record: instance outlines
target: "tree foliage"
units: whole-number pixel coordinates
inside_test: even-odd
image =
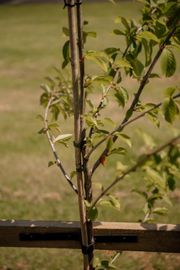
[[[143,7],[141,11],[141,17],[138,22],[121,16],[115,18],[115,28],[112,33],[125,41],[125,46],[109,47],[101,51],[89,50],[84,49],[88,38],[96,38],[96,32],[86,30],[88,21],[82,22],[81,8],[79,1],[69,0],[67,4],[69,20],[69,27],[63,27],[63,32],[67,39],[64,44],[62,50],[63,59],[62,70],[55,69],[55,76],[46,78],[47,83],[42,86],[43,92],[40,99],[41,105],[45,106],[44,127],[39,131],[46,134],[54,154],[55,162],[50,162],[49,166],[56,163],[73,190],[78,194],[79,202],[82,237],[86,246],[93,244],[92,222],[97,219],[99,209],[102,205],[120,210],[120,202],[112,193],[112,187],[117,186],[118,182],[137,171],[141,171],[142,177],[142,186],[131,189],[144,198],[144,216],[141,220],[145,222],[153,221],[156,215],[162,215],[167,213],[166,203],[170,203],[169,192],[175,190],[176,180],[179,176],[180,162],[180,150],[178,145],[180,136],[178,130],[172,139],[159,145],[150,136],[142,128],[141,137],[141,144],[146,146],[146,151],[140,155],[133,147],[133,142],[127,130],[130,125],[142,118],[148,119],[154,123],[155,127],[161,128],[162,117],[172,126],[179,114],[179,87],[172,85],[164,90],[164,99],[160,99],[158,103],[153,103],[146,98],[142,98],[142,94],[146,94],[147,85],[155,78],[168,77],[173,76],[176,70],[176,63],[175,50],[180,48],[180,27],[179,23],[180,3],[175,0],[141,0]],[[106,188],[101,185],[101,193],[93,200],[92,180],[95,176],[96,170],[103,166],[104,170],[107,159],[111,159],[113,155],[117,156],[116,176]],[[56,150],[56,142],[68,147],[69,140],[74,141],[76,165],[76,171],[68,175]],[[66,134],[62,133],[59,119],[62,117],[66,120],[74,115],[74,134]],[[121,113],[121,118],[117,121],[113,120],[113,116],[104,114],[110,102],[116,103]],[[90,61],[100,68],[96,74],[85,74],[84,67],[87,61]],[[98,261],[95,269],[114,269],[114,265],[107,261]],[[138,88],[133,92],[124,84],[128,77],[137,82]],[[101,91],[101,97],[99,102],[93,102],[92,95],[97,95],[97,89]],[[89,269],[93,269],[92,250],[88,256]],[[72,81],[64,75],[70,67],[70,63],[72,70]],[[135,152],[134,158],[131,162],[127,162],[127,154]],[[75,174],[77,178],[77,187],[73,184],[71,179]],[[157,73],[156,65],[159,61],[161,68],[161,73]],[[162,206],[158,206],[158,201],[164,201]],[[95,161],[94,153],[99,156]],[[86,221],[86,225],[82,225],[84,220]],[[121,161],[117,159],[120,154]],[[74,42],[77,38],[78,44]]]

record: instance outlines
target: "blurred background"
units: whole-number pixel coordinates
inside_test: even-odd
[[[53,74],[53,67],[61,68],[62,56],[62,47],[66,39],[62,32],[62,27],[67,25],[66,11],[63,7],[63,1],[22,1],[18,0],[6,1],[0,0],[0,47],[0,219],[26,219],[59,220],[78,220],[78,212],[76,206],[76,196],[71,194],[71,191],[55,166],[48,168],[48,162],[53,159],[47,140],[44,135],[39,135],[38,131],[42,128],[42,123],[35,117],[43,111],[39,104],[39,98],[42,92],[39,86],[45,81],[44,77]],[[134,1],[118,1],[117,6],[107,1],[84,1],[83,10],[85,20],[89,21],[88,30],[97,32],[97,39],[90,38],[85,48],[101,50],[109,46],[123,46],[123,41],[111,32],[115,28],[114,19],[117,15],[136,19],[140,14],[141,4]],[[79,251],[48,249],[30,249],[0,248],[0,270],[59,269],[63,270],[71,269],[78,270],[81,263],[81,255]],[[111,209],[107,211],[102,209],[98,219],[103,220],[129,222],[136,222],[143,217],[143,200],[136,194],[131,192],[132,188],[131,179],[127,179],[126,183],[119,184],[116,194],[121,202],[121,212]],[[132,252],[124,252],[117,261],[118,269],[171,270],[179,270],[180,256],[172,254],[157,254]],[[168,223],[180,223],[180,211],[178,207],[180,199],[180,185],[177,183],[177,189],[170,195],[174,206],[169,206],[169,214],[156,221]],[[157,93],[162,96],[162,88],[173,83],[178,85],[179,81],[178,73],[180,68],[178,63],[177,73],[171,78],[156,80],[150,85],[151,91],[149,97],[151,101],[158,100]],[[147,132],[155,135],[161,140],[171,135],[172,131],[170,127],[158,130],[151,124],[139,121],[136,127],[146,127]],[[114,172],[115,159],[104,170],[97,172],[96,179],[105,179],[106,184],[112,179]],[[72,162],[72,145],[67,149],[60,149],[60,155],[63,156],[65,167],[71,172],[74,168],[68,167]],[[135,127],[131,125],[129,133],[134,135],[134,142],[139,148],[137,141],[138,134],[134,133]],[[71,129],[70,124],[63,121],[61,128],[68,133]],[[132,91],[136,89],[136,83],[127,80],[126,84]],[[134,185],[141,185],[140,176],[136,176],[133,180]],[[103,258],[113,256],[112,252],[99,253]],[[114,109],[115,120],[119,118],[121,111]],[[93,72],[93,66],[89,66],[87,72]],[[112,106],[107,114],[112,115]]]

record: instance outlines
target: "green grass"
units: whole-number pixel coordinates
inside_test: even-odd
[[[41,93],[40,86],[47,74],[52,71],[52,66],[59,66],[61,62],[61,48],[65,39],[61,30],[62,26],[66,25],[66,11],[59,5],[32,5],[6,5],[0,6],[0,113],[0,219],[27,219],[78,220],[78,213],[76,205],[76,197],[72,195],[67,185],[56,167],[47,168],[48,161],[53,159],[46,138],[36,133],[41,127],[41,123],[36,119],[36,115],[42,112],[39,103],[39,97]],[[18,249],[0,248],[0,270],[10,269],[14,270],[51,269],[55,270],[80,269],[81,255],[79,251],[47,249]],[[84,5],[84,13],[86,20],[89,20],[89,29],[98,31],[98,39],[89,39],[86,49],[102,49],[108,46],[115,46],[121,42],[119,38],[112,35],[114,17],[121,15],[129,17],[138,17],[139,5],[134,2],[123,2],[115,6],[107,2],[99,3],[92,3]],[[135,222],[143,216],[143,203],[141,198],[131,192],[132,182],[130,178],[118,185],[116,193],[121,202],[121,211],[109,210],[102,209],[98,220],[123,221]],[[174,255],[159,255],[132,253],[123,253],[117,263],[121,269],[142,269],[146,270],[153,269],[178,269],[178,258]],[[162,222],[173,223],[180,223],[180,211],[177,207],[179,200],[179,188],[172,195],[174,207],[170,208],[169,215],[157,220]],[[153,134],[158,136],[160,141],[171,135],[171,130],[168,125],[163,124],[163,128],[159,130],[152,125],[141,121],[137,124],[138,128],[146,124],[146,129]],[[113,178],[115,159],[105,166],[106,171],[101,170],[96,174],[97,179],[105,179],[104,184]],[[72,163],[72,146],[67,151],[63,151],[64,164],[68,171],[74,170],[68,166]],[[179,83],[177,73],[172,79],[158,81],[158,89],[161,97],[163,87],[174,82]],[[153,82],[146,91],[152,90],[149,98],[153,100],[158,98],[156,90],[157,81]],[[112,106],[107,114],[111,113],[112,107],[117,121],[121,117],[122,111]],[[133,91],[137,85],[131,81],[127,80],[126,84]],[[139,175],[133,178],[135,185],[140,184]],[[134,125],[128,129],[129,134],[134,134]],[[111,256],[112,252],[106,252],[103,256]],[[89,66],[88,72],[92,72],[94,66]],[[67,130],[64,123],[62,129]]]

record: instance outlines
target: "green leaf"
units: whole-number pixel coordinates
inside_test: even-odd
[[[158,118],[158,111],[154,111],[147,113],[148,118],[159,128],[160,126],[160,120]]]
[[[126,153],[126,149],[122,147],[117,147],[119,148],[113,148],[109,153],[109,155],[116,154],[120,155],[124,155]]]
[[[171,97],[173,95],[176,90],[176,88],[174,87],[169,87],[165,89],[165,96],[167,97]]]
[[[130,26],[128,20],[126,18],[119,16],[115,19],[115,23],[122,23],[128,32],[130,31]]]
[[[136,76],[140,77],[141,76],[143,71],[144,71],[144,66],[138,59],[134,59],[132,64],[133,68],[133,70]]]
[[[70,174],[70,178],[72,179],[75,175],[76,177],[77,172],[76,171],[72,171]]]
[[[167,208],[163,207],[160,207],[153,209],[153,214],[163,215],[167,214],[168,210]]]
[[[117,269],[116,267],[107,260],[102,260],[101,262],[101,266],[99,266],[104,268],[99,268],[99,270],[104,270]]]
[[[107,199],[102,199],[99,201],[99,205],[107,207],[105,206],[109,207],[112,206],[110,201]]]
[[[170,77],[175,73],[176,69],[176,61],[175,57],[173,53],[170,49],[165,48],[163,52],[162,53],[160,61],[162,73],[167,77]]]
[[[66,41],[63,47],[62,54],[63,52],[64,63],[63,61],[62,68],[64,69],[70,61],[70,41],[68,41],[70,40]]]
[[[98,127],[97,121],[92,117],[88,115],[89,116],[85,116],[85,120],[87,125],[90,127]]]
[[[84,20],[83,23],[83,25],[88,25],[89,22],[86,20]]]
[[[142,39],[142,44],[144,48],[145,58],[145,66],[147,66],[151,63],[152,55],[152,50],[153,52],[151,41],[149,42],[148,40]],[[152,72],[150,76],[151,78],[152,76]]]
[[[128,167],[128,166],[119,161],[116,163],[116,171],[117,169],[118,173],[122,173],[126,171]]]
[[[122,31],[118,29],[114,29],[113,32],[115,35],[124,35],[126,34]]]
[[[131,139],[128,135],[121,133],[118,132],[118,136],[121,137],[122,140],[131,148],[132,147],[132,143]]]
[[[52,124],[51,122],[48,126],[48,129],[53,130],[54,129],[60,132],[61,132],[59,127],[58,123],[54,122]]]
[[[58,142],[65,141],[69,140],[72,136],[72,134],[64,134],[57,136],[53,141],[53,143]]]
[[[38,133],[39,134],[45,134],[46,133],[46,129],[44,128],[43,128],[39,130]]]
[[[48,167],[54,166],[53,165],[57,162],[52,161],[49,161],[48,163]]]
[[[91,37],[96,38],[97,35],[96,32],[91,32],[93,31],[89,32],[83,31],[83,40],[85,44],[87,40],[87,37]]]
[[[117,55],[117,54],[119,51],[119,49],[114,47],[109,47],[104,50],[107,55]]]
[[[90,50],[86,52],[85,57],[86,59],[91,60],[97,64],[98,64],[98,65],[102,70],[106,72],[108,71],[109,63],[109,59],[105,53],[103,52],[98,52]]]
[[[118,102],[119,106],[120,106],[124,107],[126,104],[129,98],[129,96],[127,90],[123,87],[117,87],[119,88],[115,88],[115,93],[114,95],[116,99]]]
[[[122,59],[118,59],[116,60],[115,60],[114,64],[116,67],[117,68],[131,68],[132,70],[132,67],[130,63],[126,60]]]
[[[112,137],[110,137],[107,142],[106,149],[107,147],[108,153],[110,151],[113,145],[113,141]]]
[[[106,84],[108,83],[108,84],[112,81],[112,77],[110,76],[96,76],[92,77],[92,80],[95,82]]]
[[[174,177],[172,176],[168,176],[167,180],[167,184],[170,190],[173,191],[174,191],[176,187],[176,183]]]
[[[149,31],[142,31],[144,32],[140,32],[137,36],[137,39],[141,40],[142,39],[148,40],[152,40],[156,42],[157,43],[161,42],[160,41],[156,36],[156,35]]]
[[[165,189],[165,182],[163,178],[158,172],[153,169],[149,167],[146,167],[146,170],[145,170],[148,177],[148,179],[152,184],[161,189]]]
[[[163,104],[162,110],[164,114],[165,120],[170,123],[174,123],[173,122],[175,119],[177,117],[175,116],[179,114],[179,110],[177,105],[173,99],[171,98],[166,98]]]
[[[98,209],[95,207],[91,208],[90,208],[88,212],[88,218],[92,221],[96,220],[98,216]]]
[[[156,21],[155,30],[156,35],[158,38],[162,38],[166,32],[166,25],[164,24],[160,21]]]
[[[41,84],[40,88],[41,87],[46,93],[51,93],[52,91],[50,87],[46,84]]]
[[[69,29],[67,27],[63,27],[62,29],[63,33],[67,36],[69,36]]]
[[[108,195],[109,200],[112,206],[117,209],[120,210],[120,203],[118,199],[112,195]]]

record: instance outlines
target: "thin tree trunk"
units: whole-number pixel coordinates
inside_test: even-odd
[[[86,210],[84,202],[83,178],[82,172],[81,149],[80,144],[81,146],[81,140],[80,117],[80,110],[79,95],[80,97],[79,90],[79,61],[78,57],[77,38],[76,24],[75,11],[75,0],[68,0],[68,16],[69,22],[70,38],[71,60],[72,74],[73,94],[74,116],[74,134],[75,156],[76,168],[77,176],[78,198],[79,209],[80,217],[81,231],[82,243],[82,247],[88,247],[88,238],[86,218]],[[88,255],[85,253],[83,257],[84,261],[84,270],[90,270],[89,263]]]
[[[80,122],[81,142],[84,142],[85,136],[86,136],[84,126],[84,120],[82,116],[84,115],[85,111],[85,99],[84,78],[85,69],[84,64],[84,58],[83,51],[84,47],[82,27],[83,27],[82,22],[82,11],[81,4],[82,4],[81,0],[77,0],[77,22],[78,42],[79,58],[80,80],[80,98],[79,102],[80,110]],[[90,204],[92,201],[92,178],[89,171],[88,166],[88,160],[85,158],[86,154],[86,147],[84,143],[82,143],[82,149],[81,147],[82,155],[83,170],[84,178],[84,182],[85,198]],[[94,242],[93,229],[93,225],[92,221],[88,220],[86,220],[87,227],[88,241],[88,245],[90,248],[88,252],[88,254],[89,266],[90,270],[93,270],[93,258]]]

